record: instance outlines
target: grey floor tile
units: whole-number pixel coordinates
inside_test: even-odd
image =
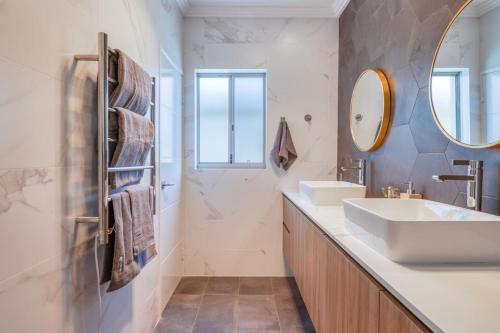
[[[208,277],[183,277],[176,289],[174,293],[177,294],[201,295],[205,293],[208,282]]]
[[[308,313],[295,280],[293,277],[278,277],[272,279],[273,288],[280,324],[283,332],[297,333],[301,332],[306,333],[315,332],[314,327]]]
[[[238,303],[236,309],[236,323],[238,330],[248,330],[281,331],[273,295],[242,295],[238,297]]]
[[[272,279],[271,277],[272,284],[273,294],[278,295],[300,295],[295,279],[292,277],[273,277]]]
[[[206,294],[214,295],[223,294],[235,295],[238,293],[239,281],[239,277],[210,277],[208,283]]]
[[[197,313],[201,302],[202,296],[200,295],[189,295],[179,294],[177,295],[173,295],[162,314],[162,317],[155,329],[154,333],[188,333],[192,331]]]
[[[194,328],[193,333],[233,333],[234,329],[236,300],[236,296],[228,295],[206,295],[203,297]]]
[[[307,309],[302,299],[299,294],[283,294],[275,295],[275,297],[278,315],[282,331],[284,332],[297,333],[295,332],[311,333],[315,332],[314,327],[307,311]]]
[[[273,294],[271,282],[271,278],[267,277],[241,277],[240,282],[239,295],[269,295]]]

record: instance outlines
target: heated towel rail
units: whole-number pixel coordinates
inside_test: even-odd
[[[75,61],[98,61],[98,217],[77,217],[75,222],[97,224],[99,227],[99,240],[100,244],[108,244],[111,231],[109,224],[109,203],[111,200],[109,196],[109,174],[111,173],[144,170],[152,170],[151,175],[151,185],[156,188],[155,184],[156,180],[155,145],[151,148],[150,161],[151,165],[141,166],[109,167],[109,143],[117,141],[108,136],[109,113],[116,111],[109,107],[108,94],[108,87],[109,83],[116,84],[116,81],[109,77],[108,67],[109,53],[115,55],[118,53],[113,49],[108,47],[108,38],[106,33],[100,32],[98,35],[98,54],[89,54],[75,55]],[[152,83],[152,100],[150,110],[151,121],[155,124],[155,90],[156,81],[153,76]],[[155,132],[156,139],[156,126],[154,126]],[[156,202],[156,193],[155,198],[153,202]],[[155,206],[153,210],[155,213]]]

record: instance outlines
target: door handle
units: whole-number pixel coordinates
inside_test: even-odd
[[[167,183],[166,181],[162,181],[161,184],[161,188],[162,190],[166,188],[167,187],[171,187],[175,186],[175,184]]]

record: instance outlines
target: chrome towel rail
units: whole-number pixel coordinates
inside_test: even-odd
[[[116,142],[115,139],[109,138],[108,134],[109,118],[109,113],[117,111],[109,107],[108,94],[108,84],[117,82],[108,76],[108,54],[117,55],[117,51],[108,47],[108,38],[106,33],[100,32],[98,35],[98,55],[90,54],[74,55],[76,61],[98,61],[98,217],[76,217],[76,223],[98,224],[99,228],[99,240],[100,244],[108,244],[111,231],[109,224],[109,204],[111,200],[109,196],[109,173],[145,170],[153,170],[151,174],[151,186],[156,189],[156,160],[155,145],[152,146],[150,158],[151,165],[143,166],[109,167],[109,142]],[[151,120],[155,125],[155,91],[156,81],[154,77],[152,79],[152,99],[150,111]],[[156,190],[154,190],[155,198],[154,202],[156,203]],[[156,212],[156,207],[153,207],[153,211]]]

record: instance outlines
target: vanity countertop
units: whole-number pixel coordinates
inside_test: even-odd
[[[349,254],[387,290],[412,312],[419,319],[431,329],[436,332],[479,332],[483,333],[494,332],[500,332],[500,266],[492,266],[404,265],[393,262],[370,248],[351,234],[346,227],[343,206],[316,206],[303,199],[299,193],[285,192],[284,195],[288,198],[307,216],[331,238]]]

